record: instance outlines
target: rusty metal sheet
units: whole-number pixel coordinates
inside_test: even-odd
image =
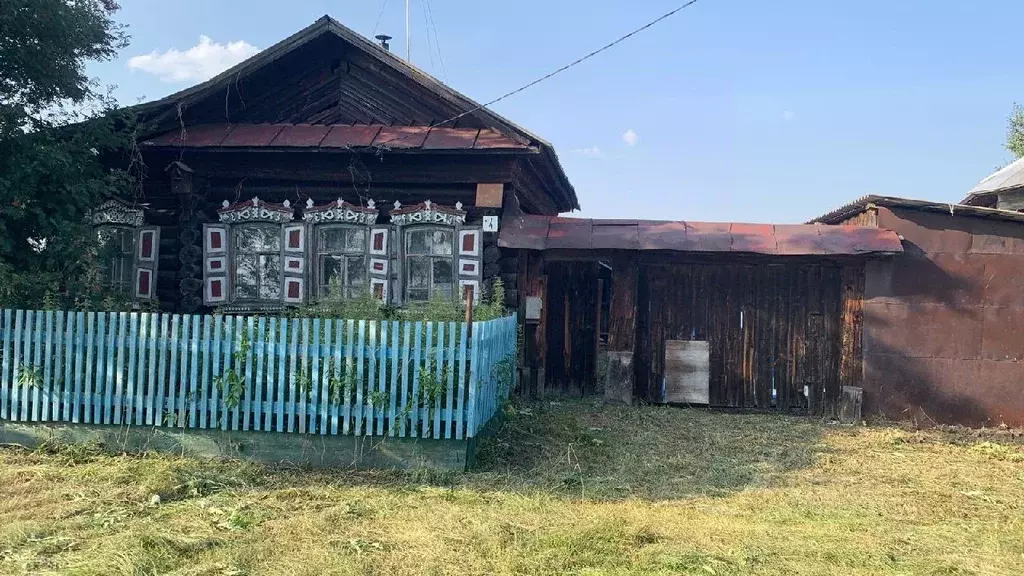
[[[730,228],[730,233],[732,238],[731,251],[736,252],[763,254],[776,254],[778,249],[774,233],[774,226],[769,224],[755,224],[733,223]]]
[[[587,250],[592,249],[592,221],[588,219],[581,219],[553,217],[550,224],[547,244],[549,249],[580,249]]]
[[[423,149],[441,149],[450,150],[473,149],[479,130],[475,129],[466,129],[444,128],[435,127],[431,129],[428,135],[422,145]]]
[[[147,142],[147,144],[157,146],[215,147],[219,145],[235,126],[228,124],[200,124],[188,127],[183,131],[178,128]]]
[[[386,126],[381,129],[373,143],[374,146],[381,146],[394,149],[419,148],[423,146],[425,140],[430,130],[429,127]]]
[[[223,147],[263,147],[268,146],[281,131],[284,125],[264,124],[236,124],[231,131],[219,144]]]
[[[984,264],[984,275],[980,284],[981,288],[981,303],[986,306],[1007,307],[1024,307],[1024,255],[998,254],[975,254],[971,258]]]
[[[898,253],[903,251],[902,244],[898,234],[890,230],[868,226],[829,226],[819,229],[823,239],[829,239],[841,235],[846,237],[848,244],[844,242],[842,246],[846,248],[852,248],[851,253],[870,253],[885,252]],[[837,233],[836,229],[844,229]]]
[[[1024,255],[1024,225],[1018,222],[997,221],[989,219],[973,218],[969,229],[972,235],[970,252],[976,254],[1005,254]]]
[[[984,277],[985,267],[983,259],[960,254],[933,254],[926,258],[906,256],[893,263],[890,285],[890,291],[893,297],[905,302],[928,302],[941,303],[954,308],[965,306],[975,306],[981,302],[983,291],[981,283]]]
[[[545,216],[524,215],[514,218],[510,218],[505,220],[500,228],[498,242],[499,247],[535,250],[543,250],[547,248],[547,240],[550,223],[550,218]]]
[[[327,148],[350,148],[369,147],[374,141],[378,134],[381,130],[381,126],[369,125],[356,126],[334,125],[320,143],[320,147]]]
[[[1015,361],[1024,360],[1024,339],[1019,328],[1024,325],[1024,308],[1019,307],[1011,308],[1001,308],[985,307],[981,311],[984,328],[982,335],[981,356],[986,360]]]
[[[593,220],[592,245],[593,249],[611,249],[636,250],[640,249],[639,228],[635,220],[631,223],[612,223],[602,220]]]
[[[878,214],[878,227],[898,231],[905,239],[907,243],[925,252],[936,253],[964,253],[970,250],[972,241],[969,229],[972,219],[961,218],[944,214],[918,211],[910,209],[890,208],[880,207]]]
[[[682,222],[664,221],[666,222],[647,222],[638,225],[638,233],[641,250],[667,250],[684,251],[688,249],[686,241],[686,225]]]
[[[270,144],[270,146],[293,147],[319,147],[332,126],[326,125],[294,124],[296,125],[284,125],[281,131],[277,136]]]
[[[778,254],[783,255],[818,255],[837,254],[828,252],[822,242],[818,225],[777,225],[775,231]],[[834,227],[838,230],[843,227]],[[846,252],[837,252],[842,255]]]
[[[522,145],[511,139],[506,137],[495,131],[490,129],[482,129],[479,134],[474,145],[474,149],[514,149],[527,148],[528,146]]]
[[[732,248],[732,237],[730,233],[731,223],[695,222],[684,222],[686,229],[686,250],[696,252],[730,252]]]
[[[863,338],[865,354],[895,354],[911,358],[977,359],[981,356],[982,330],[982,319],[975,308],[965,313],[944,304],[900,304],[867,302],[864,308],[865,325]]]

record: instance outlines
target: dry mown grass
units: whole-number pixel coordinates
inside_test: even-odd
[[[841,429],[778,416],[720,414],[668,408],[608,408],[580,400],[521,408],[483,449],[478,470],[470,474],[279,471],[240,463],[212,463],[162,456],[109,456],[78,447],[51,453],[0,450],[0,572],[17,574],[618,574],[1018,574],[1024,564],[1024,452],[1012,433],[980,435],[955,431],[920,432],[884,427]]]

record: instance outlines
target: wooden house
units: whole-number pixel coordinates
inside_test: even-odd
[[[155,299],[165,311],[192,312],[213,309],[269,311],[318,299],[334,286],[348,297],[368,292],[397,307],[442,296],[479,298],[486,286],[506,269],[510,302],[515,303],[516,263],[505,262],[496,242],[504,201],[513,194],[524,209],[537,214],[555,214],[579,207],[576,196],[550,144],[451,89],[381,47],[326,16],[305,29],[199,85],[134,108],[146,129],[138,147],[147,172],[140,197],[126,203],[110,201],[92,215],[101,234],[117,240],[119,248],[106,269],[108,281],[142,299]]]

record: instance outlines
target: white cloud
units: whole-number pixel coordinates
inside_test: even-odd
[[[593,146],[583,148],[575,149],[572,152],[580,154],[587,157],[594,158],[604,158],[605,156],[604,152],[597,146]]]
[[[184,51],[172,48],[162,53],[156,51],[130,58],[127,64],[130,69],[142,71],[156,76],[161,80],[167,82],[202,81],[211,77],[259,52],[258,48],[244,41],[230,42],[224,44],[215,42],[207,36],[201,34],[198,44]]]
[[[622,136],[623,141],[629,146],[634,146],[639,142],[639,137],[632,129],[628,129]]]
[[[783,119],[788,122],[793,120],[794,119],[796,115],[793,111],[789,110],[785,110],[782,115]]]

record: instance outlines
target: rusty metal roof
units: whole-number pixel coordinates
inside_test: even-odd
[[[984,218],[1020,222],[1024,222],[1024,213],[1010,210],[960,204],[928,201],[896,197],[873,195],[867,195],[813,219],[810,223],[836,224],[862,212],[872,205],[936,212],[957,216]]]
[[[521,214],[507,219],[500,230],[498,243],[500,247],[538,250],[555,249],[588,250],[658,250],[705,253],[742,253],[787,256],[816,255],[827,256],[901,253],[903,249],[898,235],[892,231],[871,227],[694,222],[682,221],[622,220],[582,219]]]
[[[143,142],[147,147],[228,148],[250,148],[259,147],[282,148],[339,149],[378,147],[408,150],[412,149],[444,151],[485,150],[532,150],[531,146],[519,143],[491,129],[416,127],[372,125],[254,124],[201,124],[190,126],[184,130],[173,130]]]

